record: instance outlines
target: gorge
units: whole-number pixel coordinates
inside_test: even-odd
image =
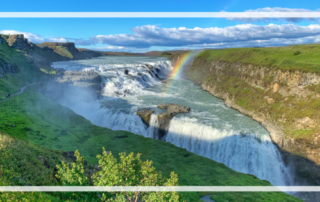
[[[64,62],[54,62],[52,67],[69,71],[95,72],[101,75],[102,95],[101,99],[88,101],[83,94],[65,88],[63,93],[59,92],[60,98],[51,91],[57,87],[55,83],[48,83],[47,95],[61,104],[68,107],[80,115],[88,119],[94,124],[114,130],[126,130],[147,137],[161,139],[199,155],[209,158],[222,163],[237,171],[254,175],[270,182],[274,185],[294,185],[305,181],[294,177],[293,168],[285,164],[278,149],[272,142],[267,131],[257,122],[228,107],[220,100],[203,91],[192,82],[181,78],[167,79],[165,83],[161,82],[173,68],[170,60],[164,58],[130,57],[100,57],[95,59]],[[172,103],[190,107],[190,113],[176,115],[167,120],[167,128],[164,134],[164,127],[159,124],[159,116],[163,111],[157,106],[163,103]],[[136,113],[146,108],[155,112],[146,114],[150,117],[143,120]]]
[[[273,185],[318,185],[318,167],[309,163],[308,159],[294,159],[289,151],[283,151],[280,144],[278,145],[270,128],[253,115],[232,104],[222,91],[218,94],[213,90],[211,81],[224,80],[224,75],[213,69],[220,69],[224,64],[202,61],[197,57],[183,68],[181,77],[168,77],[181,54],[174,55],[171,60],[166,57],[154,57],[138,55],[127,57],[121,57],[93,51],[76,49],[73,44],[54,43],[34,44],[30,43],[21,36],[11,36],[10,43],[3,42],[0,47],[10,55],[0,59],[1,85],[6,86],[0,89],[1,96],[14,92],[25,84],[40,81],[41,85],[9,100],[5,100],[0,105],[4,119],[0,120],[0,130],[12,136],[55,151],[72,151],[79,149],[90,163],[95,163],[94,155],[100,152],[102,146],[115,153],[126,151],[141,152],[148,159],[152,159],[161,171],[179,170],[182,185],[269,185],[268,181]],[[231,82],[236,87],[243,77],[253,85],[259,85],[259,79],[254,80],[255,74],[250,78],[246,77],[244,69],[239,70],[232,69],[240,79]],[[250,197],[271,197],[290,200],[294,198],[283,193],[250,193]],[[232,193],[217,193],[214,200],[225,200],[229,195],[246,198],[244,196]],[[283,83],[277,82],[278,86],[272,82],[272,90],[283,92]],[[304,118],[299,127],[313,127],[312,121]],[[278,102],[278,98],[264,94],[266,103]],[[11,117],[22,117],[15,128],[7,127],[6,124],[17,121]],[[199,192],[185,195],[193,199],[200,196]],[[314,195],[305,200],[304,195],[299,197],[306,201],[313,201]],[[213,72],[219,78],[212,77]],[[266,70],[271,75],[275,73]],[[300,93],[299,88],[295,92]]]

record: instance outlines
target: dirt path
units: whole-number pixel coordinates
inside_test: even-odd
[[[19,89],[19,92],[15,93],[10,95],[10,98],[6,98],[1,100],[0,101],[1,102],[5,100],[10,99],[12,97],[23,93],[26,87],[37,84],[42,83],[40,82],[33,82],[35,83],[28,84]]]

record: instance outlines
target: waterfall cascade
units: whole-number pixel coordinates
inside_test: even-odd
[[[268,132],[258,123],[234,110],[227,107],[218,99],[201,90],[190,81],[182,79],[167,80],[167,83],[161,82],[172,71],[171,62],[164,58],[150,59],[146,57],[102,57],[89,60],[66,62],[57,62],[52,65],[56,68],[63,68],[67,70],[96,71],[102,76],[103,98],[94,102],[81,102],[81,99],[65,98],[58,101],[88,119],[94,124],[114,130],[125,130],[151,138],[158,138],[158,115],[163,111],[156,107],[162,103],[175,103],[190,107],[192,112],[185,114],[179,114],[171,120],[165,140],[179,147],[185,148],[194,153],[218,161],[239,172],[248,173],[269,181],[274,185],[292,185],[293,183],[289,168],[284,165],[280,153],[271,141]],[[141,108],[149,108],[155,111],[151,116],[148,128],[142,121],[140,117],[135,114]]]

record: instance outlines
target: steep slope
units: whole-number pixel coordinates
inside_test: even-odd
[[[180,185],[201,185],[208,186],[212,185],[221,186],[245,185],[258,186],[272,186],[266,181],[260,180],[253,176],[234,171],[222,164],[197,155],[163,141],[147,138],[124,131],[113,131],[109,129],[93,125],[87,120],[76,114],[71,110],[56,103],[39,93],[30,91],[0,103],[0,117],[6,117],[0,120],[0,131],[24,141],[30,142],[36,147],[36,145],[48,148],[52,150],[69,151],[73,151],[77,148],[85,157],[89,163],[97,163],[96,154],[101,153],[101,148],[104,147],[113,154],[117,154],[124,151],[129,152],[141,153],[143,160],[147,159],[152,160],[156,168],[168,177],[171,171],[175,171],[179,177]],[[234,198],[238,201],[251,201],[255,200],[262,201],[301,201],[284,193],[274,193],[214,193],[217,202],[223,201],[227,198]],[[206,193],[192,193],[188,192],[181,194],[190,201],[198,201]]]
[[[320,105],[319,85],[320,81],[320,61],[319,57],[320,49],[320,44],[309,44],[307,45],[302,45],[282,47],[262,48],[249,48],[214,50],[207,50],[202,52],[184,69],[185,77],[194,81],[198,84],[205,90],[209,91],[212,95],[223,98],[228,106],[232,107],[262,123],[270,133],[272,139],[282,150],[298,156],[293,157],[297,169],[296,172],[308,179],[311,184],[320,184],[319,166],[320,162],[319,150],[320,146],[319,138],[320,124],[320,119],[319,115]],[[175,62],[179,59],[180,55],[175,55],[172,60]]]
[[[40,44],[35,44],[31,43],[22,35],[0,35],[0,99],[4,99],[7,94],[12,94],[18,91],[23,85],[37,81],[47,81],[56,71],[50,67],[50,63],[57,61],[61,61],[75,59],[87,59],[103,55],[103,53],[84,49],[78,50],[73,43],[52,43],[48,42]]]

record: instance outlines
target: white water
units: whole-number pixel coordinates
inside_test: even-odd
[[[269,181],[274,185],[292,185],[293,181],[288,168],[285,167],[277,147],[272,144],[268,132],[257,122],[248,117],[244,116],[238,112],[225,106],[221,100],[212,96],[195,85],[190,81],[182,79],[167,80],[168,83],[164,84],[152,73],[150,74],[145,64],[153,65],[160,78],[165,78],[172,68],[171,62],[163,58],[151,59],[144,57],[102,57],[94,59],[78,61],[53,63],[53,67],[70,70],[93,71],[99,72],[103,77],[103,99],[89,103],[82,101],[81,96],[70,98],[66,97],[58,101],[88,119],[94,124],[116,130],[126,130],[146,137],[157,138],[157,115],[163,111],[156,107],[162,103],[175,103],[190,107],[192,112],[185,114],[179,114],[171,121],[165,141],[169,142],[179,147],[185,148],[189,151],[222,163],[239,172],[248,173]],[[157,112],[151,116],[150,128],[147,128],[136,114],[137,109],[149,108]],[[131,76],[124,74],[125,69],[129,70]]]

